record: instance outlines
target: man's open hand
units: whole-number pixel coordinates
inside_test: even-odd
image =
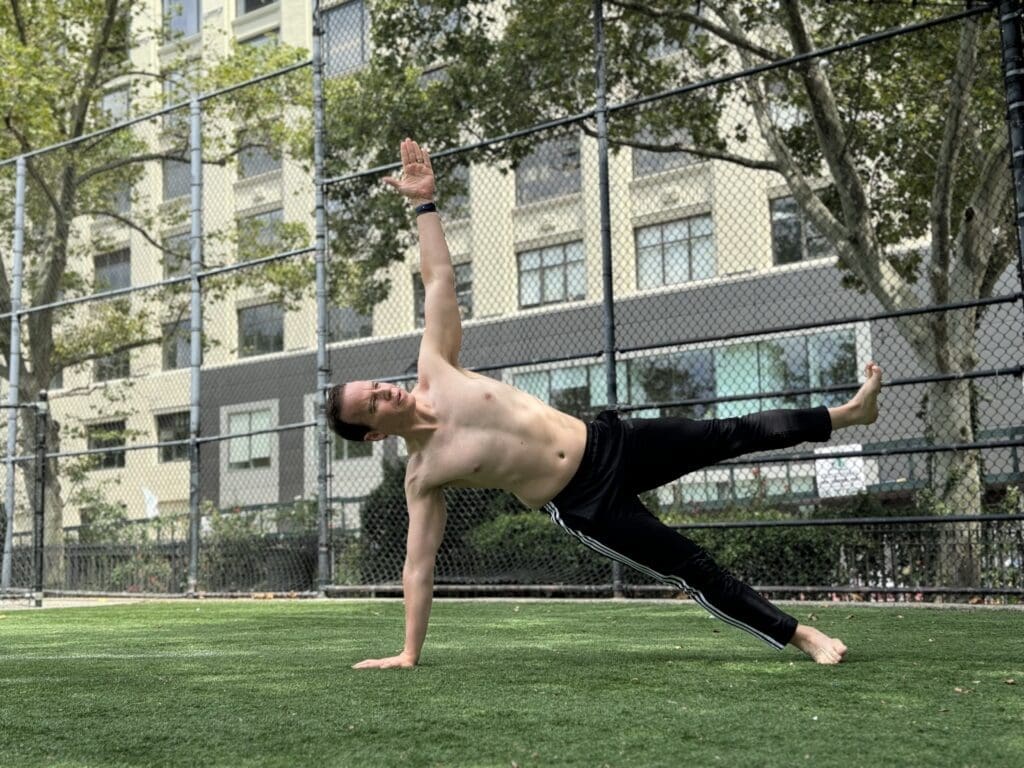
[[[402,175],[400,179],[392,176],[384,177],[383,181],[414,202],[426,202],[434,200],[435,190],[435,182],[434,175],[430,161],[429,154],[414,141],[407,138],[401,144]]]
[[[353,669],[380,669],[403,668],[411,668],[415,666],[415,661],[401,653],[400,655],[381,659],[368,659],[353,665]]]

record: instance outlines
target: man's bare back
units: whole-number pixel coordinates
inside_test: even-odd
[[[534,397],[501,382],[437,360],[430,367],[412,393],[418,408],[424,408],[434,416],[436,427],[422,439],[407,440],[409,455],[407,482],[426,487],[446,486],[496,488],[510,492],[531,508],[540,508],[566,486],[580,464],[586,440],[586,426],[579,419],[554,409]]]

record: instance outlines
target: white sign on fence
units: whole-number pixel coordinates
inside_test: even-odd
[[[832,459],[815,459],[815,467],[819,497],[828,498],[853,495],[866,490],[865,463],[863,457],[841,457]],[[816,455],[839,453],[859,452],[863,447],[859,444],[822,447],[814,450]]]

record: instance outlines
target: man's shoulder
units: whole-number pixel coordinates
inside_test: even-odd
[[[429,386],[431,381],[449,376],[458,373],[467,373],[461,366],[454,365],[441,355],[422,350],[418,359],[417,375],[421,386]]]

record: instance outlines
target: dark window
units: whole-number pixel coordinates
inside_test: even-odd
[[[156,416],[158,443],[182,440],[187,440],[189,436],[190,414],[187,410],[168,414],[161,414]],[[159,462],[188,461],[188,444],[177,444],[175,445],[162,445],[159,449]]]
[[[166,159],[162,160],[163,192],[163,197],[165,201],[181,197],[189,194],[191,187],[191,169],[188,161],[183,156],[181,160],[173,159]]]
[[[191,258],[191,236],[189,232],[166,236],[161,243],[164,250],[162,257],[163,261],[163,275],[165,279],[189,274]]]
[[[240,16],[260,9],[272,5],[279,0],[238,0],[238,15]]]
[[[472,318],[473,303],[472,298],[472,266],[470,262],[454,265],[456,289],[456,298],[460,312],[460,316],[463,320]],[[418,328],[424,327],[425,323],[424,305],[425,301],[425,290],[421,273],[415,273],[413,277],[415,325]]]
[[[284,311],[280,304],[265,304],[238,309],[238,353],[240,357],[245,357],[283,351],[283,337]]]
[[[466,218],[470,215],[469,202],[469,166],[463,163],[459,163],[443,169],[435,168],[438,174],[438,185],[437,200],[439,208],[448,219],[453,220]]]
[[[108,381],[121,378],[128,378],[130,374],[130,354],[128,350],[122,350],[94,360],[94,381],[99,382]]]
[[[571,243],[522,252],[518,255],[520,308],[586,298],[586,285],[583,244],[580,240]]]
[[[781,265],[825,257],[831,255],[832,251],[826,239],[815,231],[812,225],[804,219],[803,215],[793,197],[782,197],[770,201],[773,253],[774,264]]]
[[[635,232],[637,284],[639,289],[645,289],[681,283],[713,277],[715,273],[715,255],[712,220],[710,215],[702,215],[657,225],[639,228]]]
[[[240,148],[238,155],[238,178],[248,178],[273,171],[279,170],[282,166],[282,160],[281,153],[267,139],[241,132],[238,139]]]
[[[267,410],[233,413],[228,416],[228,435],[239,435],[229,440],[229,448],[228,465],[229,469],[247,469],[271,466],[271,434],[267,432],[256,434],[248,434],[271,428],[271,412]]]
[[[516,203],[520,205],[578,192],[581,188],[580,154],[578,137],[575,133],[546,141],[536,146],[531,154],[522,159],[516,169]]]
[[[369,60],[370,50],[370,20],[363,0],[353,0],[323,11],[324,32],[323,37],[323,52],[325,75],[329,77],[349,73],[359,68]]]
[[[182,320],[175,323],[165,324],[163,328],[162,349],[162,369],[166,371],[189,367],[191,363],[190,332],[190,321]]]
[[[676,169],[701,162],[701,158],[685,151],[657,151],[640,148],[632,148],[632,164],[633,176],[637,178]],[[648,128],[640,133],[635,139],[639,142],[658,146],[673,145],[687,146],[693,143],[686,129],[680,129],[668,138],[660,139]]]
[[[280,251],[283,240],[283,209],[275,209],[266,212],[239,218],[237,223],[238,229],[239,255],[240,260],[248,260],[268,257],[276,254]]]
[[[97,454],[93,454],[93,469],[123,468],[125,464],[125,453],[123,449],[126,443],[125,434],[125,422],[121,420],[90,425],[86,428],[88,450],[94,450],[110,448],[119,450],[112,450]]]
[[[649,404],[668,404],[686,400],[713,399],[715,395],[714,355],[711,350],[694,350],[632,359],[628,361],[630,402],[634,405]],[[677,416],[691,418],[713,417],[713,404],[696,404],[687,406],[676,406],[666,405],[649,415],[658,416]]]
[[[115,251],[101,254],[97,254],[94,258],[94,289],[96,293],[127,288],[131,286],[131,272],[130,249],[125,248]]]
[[[364,338],[372,335],[372,316],[362,314],[349,307],[330,306],[328,310],[328,339],[330,343],[359,338]]]

